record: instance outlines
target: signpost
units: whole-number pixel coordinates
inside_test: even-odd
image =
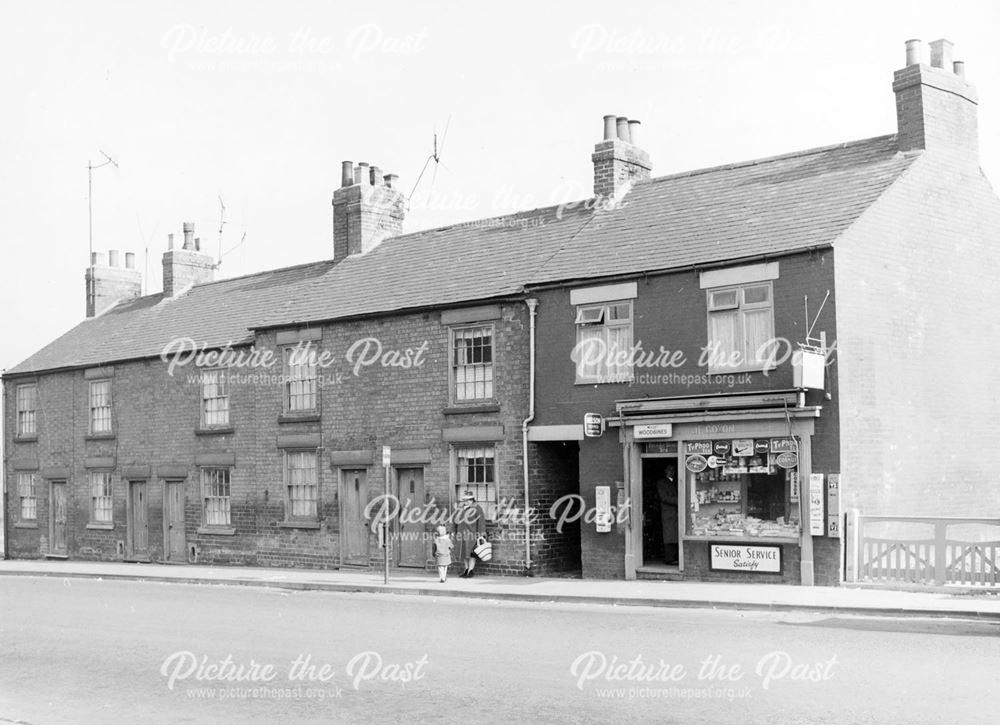
[[[841,531],[840,522],[841,518],[840,505],[840,474],[830,473],[827,478],[827,536],[834,538],[841,538]]]
[[[384,470],[384,497],[383,502],[389,502],[390,486],[391,448],[388,446],[382,446],[382,463]],[[388,513],[386,513],[386,520],[381,524],[384,528],[384,583],[388,585],[389,579],[389,573],[390,543]],[[388,507],[383,507],[387,510]]]

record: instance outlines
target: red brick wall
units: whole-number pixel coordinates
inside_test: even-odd
[[[424,469],[427,496],[447,505],[452,491],[448,443],[441,438],[443,427],[502,426],[503,437],[495,443],[499,497],[524,510],[520,426],[528,408],[527,307],[518,302],[502,305],[502,318],[495,321],[496,412],[449,414],[448,328],[441,324],[439,312],[326,326],[318,349],[334,351],[335,364],[321,373],[325,379],[320,394],[321,420],[309,422],[279,422],[283,396],[279,384],[261,382],[231,383],[231,434],[198,436],[200,387],[187,379],[196,368],[179,368],[171,378],[160,360],[125,363],[115,366],[113,389],[115,438],[108,440],[87,440],[88,390],[82,370],[39,376],[39,441],[28,443],[13,441],[14,389],[18,379],[5,379],[8,394],[5,414],[7,442],[8,523],[17,519],[14,460],[35,459],[41,468],[64,466],[71,468],[69,496],[69,557],[109,560],[120,558],[115,544],[126,536],[124,467],[152,465],[149,489],[149,540],[152,559],[163,557],[163,487],[156,468],[171,464],[187,465],[187,546],[195,548],[200,563],[330,567],[338,565],[340,553],[338,473],[330,464],[332,450],[378,450],[382,447],[430,449],[430,460]],[[319,469],[319,529],[313,530],[279,527],[284,516],[283,457],[277,447],[278,434],[320,432],[322,441]],[[230,507],[236,536],[197,533],[201,518],[200,480],[194,460],[198,453],[234,453]],[[86,456],[116,456],[114,531],[87,530],[90,504],[85,465]],[[355,376],[344,356],[348,346],[364,337],[376,337],[386,350],[416,349],[426,342],[425,363],[419,368],[365,367]],[[524,566],[523,523],[488,527],[497,543],[494,562],[484,568],[492,572],[521,573]],[[539,496],[543,502],[575,486],[574,472],[553,451],[544,451],[528,459],[539,478]],[[40,495],[38,530],[8,528],[11,556],[32,557],[47,554],[48,514],[46,495]],[[572,547],[546,537],[537,541],[536,564],[549,571],[572,564]],[[373,495],[380,493],[383,473],[377,457],[367,471]],[[257,349],[278,351],[274,332],[259,336]],[[270,370],[236,370],[241,373],[281,374],[281,364]],[[381,552],[372,544],[372,560],[381,562]]]
[[[996,384],[994,362],[1000,349],[1000,325],[994,312],[1000,300],[996,274],[1000,260],[996,241],[1000,232],[1000,202],[975,164],[963,166],[928,151],[853,227],[836,248],[836,261],[841,379],[843,502],[870,514],[995,516],[1000,508],[1000,489],[990,457],[1000,434],[1000,389]]]

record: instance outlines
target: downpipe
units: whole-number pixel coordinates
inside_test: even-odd
[[[529,298],[526,302],[529,312],[529,403],[528,416],[522,421],[522,443],[524,514],[525,540],[525,566],[524,575],[529,576],[534,576],[531,555],[531,512],[529,498],[528,428],[535,416],[535,352],[537,299]]]

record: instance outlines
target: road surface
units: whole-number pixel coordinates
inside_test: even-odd
[[[829,617],[815,615],[522,603],[386,595],[291,592],[261,588],[0,576],[0,722],[37,723],[331,723],[504,723],[646,722],[669,723],[838,723],[962,723],[996,723],[1000,690],[1000,627],[997,623]]]

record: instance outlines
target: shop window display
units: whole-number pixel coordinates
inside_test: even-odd
[[[711,537],[794,538],[799,535],[799,485],[797,441],[790,438],[740,439],[728,441],[691,441],[687,443],[685,460],[688,508],[685,532],[689,538]]]

